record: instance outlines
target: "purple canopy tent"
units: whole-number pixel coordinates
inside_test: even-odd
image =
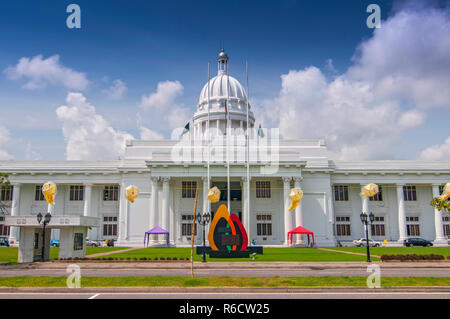
[[[149,236],[152,234],[165,234],[166,236],[166,240],[168,248],[169,246],[169,232],[165,230],[158,226],[156,226],[150,230],[146,232],[145,231],[144,240],[144,244],[145,246],[147,240],[147,246],[148,248]]]

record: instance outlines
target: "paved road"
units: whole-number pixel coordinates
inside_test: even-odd
[[[450,299],[450,292],[361,292],[357,293],[349,292],[340,292],[332,293],[328,292],[282,293],[210,293],[188,293],[184,292],[182,293],[0,293],[0,299],[226,299],[230,300],[245,299]]]
[[[349,268],[351,269],[339,268],[335,269],[318,267],[310,269],[268,269],[263,268],[257,269],[222,268],[206,269],[194,269],[195,276],[232,276],[237,277],[268,277],[277,276],[284,277],[307,276],[355,276],[364,277],[369,274],[365,268]],[[190,276],[190,268],[172,269],[144,269],[132,268],[110,269],[89,269],[81,268],[81,276],[92,277],[110,277],[133,276]],[[422,267],[412,268],[385,268],[381,267],[381,276],[392,277],[403,277],[407,276],[414,277],[450,277],[450,268],[430,268]],[[0,277],[27,276],[67,276],[66,268],[53,269],[55,268],[20,269],[14,268],[4,268],[0,270]]]

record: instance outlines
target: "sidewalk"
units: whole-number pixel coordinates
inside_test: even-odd
[[[337,269],[366,269],[369,264],[376,264],[383,268],[439,268],[450,269],[450,261],[438,261],[434,262],[426,261],[419,261],[415,262],[374,262],[370,263],[364,262],[267,262],[209,262],[205,263],[199,262],[194,262],[194,269],[292,269],[303,269],[314,270]],[[83,269],[128,269],[132,268],[139,269],[189,269],[191,266],[190,262],[158,262],[120,261],[104,262],[106,261],[91,261],[75,260],[73,261],[52,261],[43,263],[38,262],[27,264],[21,264],[5,266],[0,266],[0,269],[59,269],[65,269],[70,264],[76,264]]]

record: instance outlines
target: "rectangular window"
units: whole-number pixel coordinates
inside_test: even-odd
[[[119,186],[117,185],[107,185],[104,187],[103,194],[103,200],[106,201],[118,201],[119,197]]]
[[[351,221],[350,216],[336,216],[336,236],[351,236]]]
[[[420,232],[419,217],[417,216],[408,216],[406,217],[407,227],[407,236],[411,236],[412,237],[416,236],[420,236]]]
[[[81,250],[83,249],[83,245],[84,239],[83,233],[75,233],[74,236],[74,250]]]
[[[43,193],[42,192],[42,185],[36,185],[35,192],[35,201],[43,201],[45,198]]]
[[[0,188],[0,201],[11,201],[12,199],[13,190],[13,186],[3,186],[1,187]]]
[[[257,225],[257,236],[272,236],[272,215],[270,214],[258,214],[260,215],[256,215]]]
[[[4,216],[0,216],[0,236],[9,236],[10,232],[10,227],[5,225],[4,224],[5,218]]]
[[[334,186],[335,194],[335,201],[348,201],[348,186],[342,185],[338,185],[340,186]]]
[[[34,233],[34,241],[33,245],[34,249],[38,249],[39,247],[39,233]]]
[[[82,185],[71,185],[70,188],[70,201],[83,201],[84,199],[84,186]]]
[[[103,219],[103,236],[117,236],[117,224],[118,218],[115,216],[104,216]]]
[[[271,192],[270,181],[256,181],[256,198],[271,198]]]
[[[191,215],[182,215],[181,218],[181,232],[182,236],[192,236],[192,226],[193,216]],[[194,227],[194,236],[198,235],[197,234],[197,224],[195,224]]]
[[[450,224],[445,224],[444,226],[443,224],[444,232],[444,236],[448,236],[446,237],[450,238]]]
[[[195,181],[182,181],[182,198],[195,198],[195,194],[197,186],[197,182]]]
[[[416,187],[417,186],[403,186],[403,190],[404,198],[405,201],[415,201],[417,200]]]
[[[380,186],[379,185],[379,190],[377,194],[373,196],[369,197],[369,201],[383,201],[382,191],[382,187]]]
[[[376,236],[380,237],[381,236],[385,236],[385,225],[383,224],[372,224],[371,226],[371,230],[372,236]]]

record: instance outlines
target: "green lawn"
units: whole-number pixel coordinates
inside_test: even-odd
[[[365,287],[366,283],[367,277],[336,277],[332,276],[322,277],[309,276],[301,277],[197,277],[193,278],[189,277],[179,277],[150,276],[146,277],[81,277],[81,287],[319,287],[344,286]],[[67,277],[34,277],[23,276],[19,277],[0,277],[0,287],[66,287]],[[450,286],[450,278],[446,277],[381,277],[381,286],[386,287],[409,286]]]
[[[366,256],[352,255],[343,253],[323,251],[312,248],[264,248],[264,255],[257,255],[255,261],[260,262],[290,261],[297,262],[334,262],[357,261],[366,261]],[[190,257],[190,248],[144,248],[142,249],[109,255],[104,257],[123,258],[150,258],[173,257],[189,259]],[[207,255],[207,260],[215,262],[225,261],[229,262],[245,262],[252,261],[251,257],[249,258],[216,258],[210,259]],[[202,261],[202,255],[196,255],[194,249],[194,261]],[[378,260],[376,257],[374,260]]]
[[[18,252],[18,247],[0,247],[0,262],[9,262],[13,264],[17,264]],[[118,250],[126,249],[126,247],[86,247],[86,254],[88,255]],[[50,259],[52,260],[58,258],[59,251],[59,247],[50,247]]]
[[[371,247],[370,250],[371,254],[382,256],[380,255],[404,254],[439,254],[445,256],[450,256],[450,247]],[[346,251],[362,253],[366,253],[366,247],[335,247],[331,249]]]

